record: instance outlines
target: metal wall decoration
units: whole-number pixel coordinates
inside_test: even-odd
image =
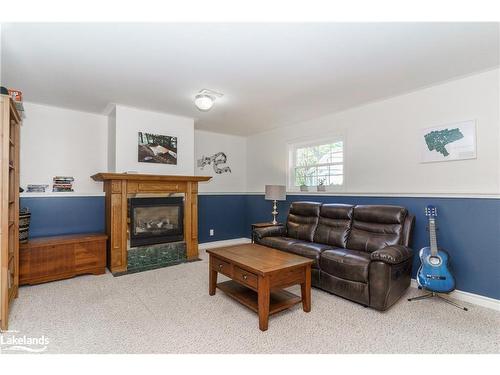
[[[212,165],[214,170],[217,174],[227,173],[231,173],[231,168],[228,166],[221,167],[220,164],[226,164],[227,160],[226,154],[222,152],[219,152],[209,157],[202,156],[200,159],[197,160],[198,169],[199,168],[203,170],[206,165]]]

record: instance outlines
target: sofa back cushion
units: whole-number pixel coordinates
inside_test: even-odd
[[[353,216],[352,227],[347,240],[347,248],[350,249],[371,252],[382,248],[389,245],[403,244],[404,240],[404,225],[407,214],[406,208],[397,206],[359,205],[354,207]]]
[[[287,236],[293,238],[308,241],[313,241],[314,234],[318,221],[319,211],[321,204],[314,202],[293,202],[291,205],[287,220]]]
[[[320,209],[319,220],[317,228],[314,237],[314,242],[326,244],[338,247],[345,248],[346,246],[348,235],[351,228],[351,223],[354,206],[345,204],[323,204]]]

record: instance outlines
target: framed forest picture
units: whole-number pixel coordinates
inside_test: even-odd
[[[147,133],[143,132],[138,132],[138,162],[155,163],[177,165],[177,137]]]

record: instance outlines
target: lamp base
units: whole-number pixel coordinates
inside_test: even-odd
[[[278,215],[277,208],[277,202],[275,199],[273,202],[273,212],[272,210],[273,219],[272,224],[274,225],[278,224],[278,221],[276,219],[277,213]]]

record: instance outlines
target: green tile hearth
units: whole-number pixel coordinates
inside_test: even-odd
[[[174,242],[172,243],[168,243],[136,247],[128,250],[128,267],[127,272],[124,273],[114,274],[115,276],[160,268],[175,265],[182,263],[187,262],[186,246],[185,242]]]

